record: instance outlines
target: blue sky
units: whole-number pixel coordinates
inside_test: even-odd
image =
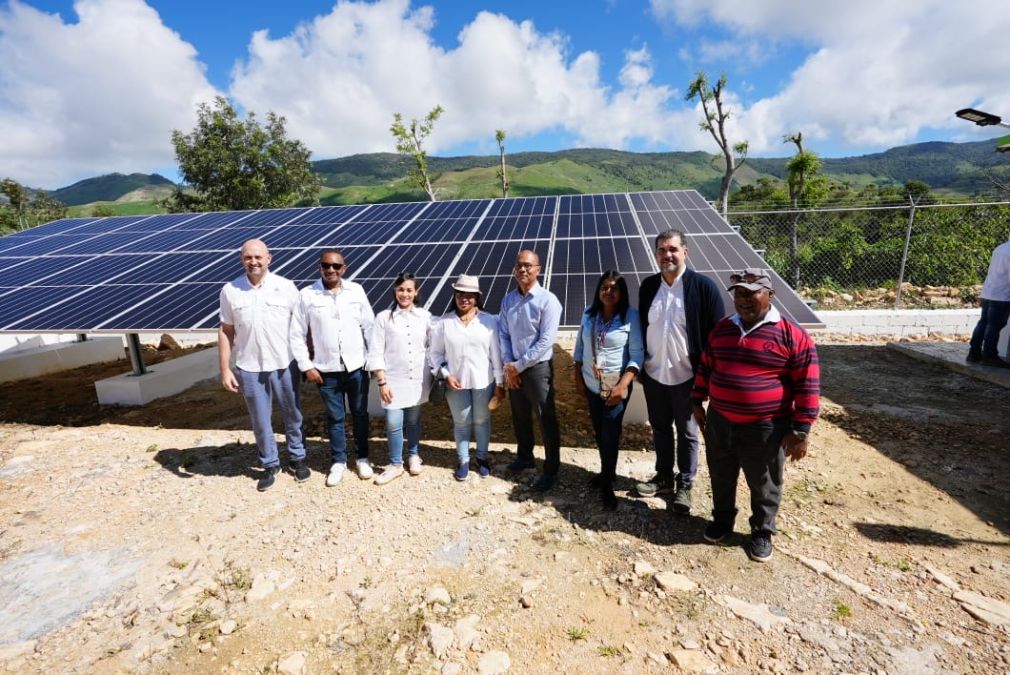
[[[782,134],[803,131],[808,147],[828,157],[862,154],[922,140],[975,140],[995,135],[954,119],[953,110],[972,105],[1010,117],[1010,95],[1005,86],[1010,58],[1001,43],[1010,29],[1010,3],[955,4],[947,0],[816,2],[800,0],[585,0],[581,2],[449,2],[293,0],[259,3],[218,0],[0,0],[0,127],[7,139],[0,143],[0,175],[49,189],[105,172],[157,172],[176,178],[169,132],[194,126],[196,105],[221,93],[243,109],[286,115],[290,135],[305,141],[317,159],[393,149],[388,129],[394,112],[418,118],[437,103],[447,109],[428,144],[433,155],[494,153],[494,128],[506,129],[508,151],[603,147],[640,151],[715,150],[714,142],[698,129],[699,111],[682,96],[695,71],[728,74],[732,140],[747,140],[756,156],[786,156]],[[984,64],[969,54],[984,52]]]

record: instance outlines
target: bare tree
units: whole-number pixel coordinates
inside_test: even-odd
[[[507,198],[509,185],[506,167],[504,142],[506,137],[506,133],[502,128],[495,131],[495,136],[500,152],[500,167],[496,173],[501,183],[503,198]]]
[[[408,126],[404,124],[401,113],[394,113],[394,121],[390,129],[395,139],[397,152],[412,157],[416,163],[416,169],[411,172],[411,178],[414,184],[424,189],[431,201],[436,201],[436,192],[431,183],[431,179],[428,171],[427,154],[423,146],[425,140],[432,132],[434,124],[444,111],[440,105],[436,105],[426,116],[422,122],[412,118]]]
[[[732,145],[727,136],[725,125],[732,112],[724,105],[723,94],[727,85],[727,78],[724,72],[714,87],[709,84],[707,76],[704,72],[698,72],[695,79],[690,83],[685,99],[689,101],[696,99],[700,101],[705,119],[700,124],[700,128],[710,133],[722,152],[724,160],[725,169],[721,184],[720,195],[721,213],[725,218],[728,207],[728,195],[734,174],[745,162],[749,144],[745,140]]]

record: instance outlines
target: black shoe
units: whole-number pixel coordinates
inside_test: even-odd
[[[1006,369],[1010,369],[1010,363],[997,356],[995,357],[983,356],[980,361],[981,365],[991,367]]]
[[[592,476],[588,482],[588,485],[593,488],[599,488],[603,486],[603,478],[602,474],[598,473]]]
[[[280,466],[273,466],[265,469],[263,474],[257,484],[257,490],[261,492],[268,490],[274,485],[277,475],[280,471]]]
[[[479,476],[482,478],[486,478],[490,476],[492,472],[490,464],[488,459],[477,459],[476,461],[478,469]]]
[[[532,489],[539,492],[545,492],[551,489],[554,485],[556,478],[554,474],[547,473],[545,472],[539,476],[537,480],[532,485]]]
[[[966,363],[978,363],[982,361],[982,356],[980,352],[975,352],[969,351],[966,357]]]
[[[616,496],[611,485],[602,485],[599,489],[603,508],[608,511],[613,511],[617,509],[618,503]]]
[[[310,472],[305,459],[301,460],[293,460],[290,464],[290,470],[294,476],[296,482],[300,483],[306,481],[310,478]]]
[[[766,562],[772,558],[773,552],[773,547],[770,534],[760,532],[756,532],[751,534],[751,539],[747,546],[747,554],[750,559],[757,562]]]
[[[733,532],[733,526],[717,522],[712,522],[704,529],[703,537],[706,542],[717,544],[721,542]]]
[[[677,491],[673,501],[673,511],[678,514],[683,515],[690,514],[692,503],[692,485],[681,485]]]
[[[647,497],[655,496],[662,493],[668,493],[676,491],[676,478],[673,473],[664,473],[657,473],[655,476],[645,483],[636,484],[636,491],[640,496]]]
[[[517,473],[529,469],[534,468],[534,461],[526,458],[519,457],[509,464],[507,468],[510,473]]]

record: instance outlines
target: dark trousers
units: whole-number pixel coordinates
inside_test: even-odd
[[[553,381],[553,361],[549,360],[530,367],[521,373],[521,386],[517,389],[509,389],[512,419],[517,440],[517,454],[519,458],[527,460],[532,463],[534,459],[533,450],[535,443],[533,424],[534,416],[539,420],[545,451],[544,474],[557,474],[560,464],[560,431],[555,406],[555,391]]]
[[[348,372],[322,372],[323,384],[318,386],[322,399],[327,410],[329,439],[331,448],[331,462],[347,463],[347,444],[345,432],[345,423],[346,409],[350,410],[357,459],[368,459],[369,418],[367,409],[369,377],[363,368]],[[345,409],[345,395],[348,404]]]
[[[789,431],[789,420],[771,421],[743,425],[731,423],[710,406],[708,410],[705,435],[707,459],[713,494],[713,518],[715,522],[732,527],[737,513],[736,502],[736,491],[738,476],[742,468],[750,493],[752,514],[749,521],[752,532],[776,533],[775,521],[781,498],[785,457],[781,444],[783,436]]]
[[[674,427],[676,427],[676,461],[680,474],[680,484],[690,486],[697,472],[698,464],[698,428],[693,416],[690,395],[693,384],[693,379],[677,385],[665,385],[653,379],[643,372],[642,377],[649,421],[652,429],[656,459],[656,473],[670,474],[674,473]]]
[[[627,398],[614,406],[607,406],[600,395],[587,391],[588,406],[600,457],[601,465],[601,476],[605,484],[612,484],[616,474],[616,469],[624,415],[626,410]],[[629,400],[633,386],[629,387]]]
[[[981,302],[981,315],[971,337],[970,344],[970,353],[990,357],[998,357],[998,343],[1000,334],[1010,318],[1010,301],[983,300]]]

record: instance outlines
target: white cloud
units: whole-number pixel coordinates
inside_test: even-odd
[[[431,153],[485,137],[491,142],[495,128],[504,128],[513,139],[545,132],[565,131],[581,145],[624,147],[633,141],[649,144],[675,143],[669,127],[676,116],[669,107],[678,92],[654,82],[650,55],[646,47],[627,53],[616,90],[600,81],[600,57],[590,50],[571,56],[564,35],[539,32],[531,21],[515,22],[505,16],[482,11],[459,32],[457,45],[447,50],[435,44],[430,32],[436,16],[430,8],[411,9],[407,0],[382,0],[373,4],[339,1],[331,12],[300,25],[292,34],[275,38],[258,32],[249,45],[249,57],[235,68],[230,94],[245,107],[259,111],[272,110],[287,117],[290,134],[306,142],[317,159],[393,148],[388,129],[395,111],[408,118],[421,116],[438,103],[446,109],[427,145]]]
[[[784,0],[755,3],[744,0],[652,0],[653,13],[661,19],[699,28],[709,24],[723,28],[741,41],[788,41],[809,47],[811,52],[779,92],[738,110],[739,132],[749,139],[754,152],[780,152],[782,133],[801,130],[810,138],[826,139],[855,148],[892,146],[913,141],[923,129],[949,129],[953,136],[966,124],[953,118],[953,110],[970,105],[1010,113],[1010,91],[1006,86],[1006,74],[1010,68],[1010,54],[1001,46],[1010,27],[1010,4],[992,3],[982,6],[936,0],[896,3],[862,0],[841,3],[800,3]]]
[[[32,186],[58,187],[78,178],[113,171],[145,170],[173,163],[174,157],[169,135],[171,128],[189,129],[194,125],[196,103],[210,98],[216,93],[206,80],[194,48],[165,26],[156,12],[140,0],[78,0],[73,7],[80,20],[73,24],[14,0],[0,9],[0,125],[4,137],[0,144],[0,173]]]

